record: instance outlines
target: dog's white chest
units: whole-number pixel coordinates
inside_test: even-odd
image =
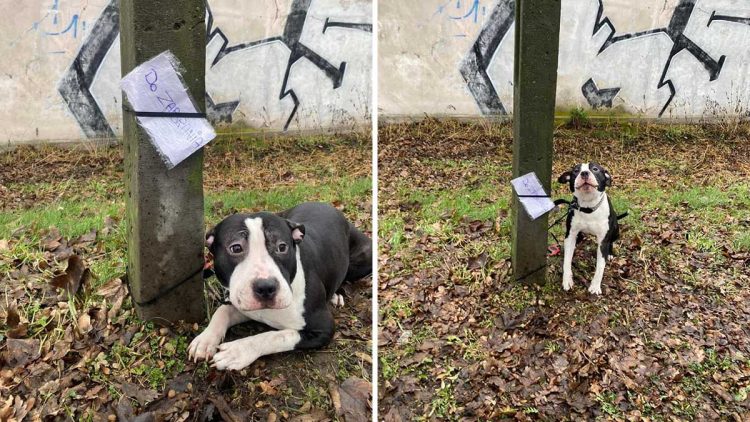
[[[610,213],[609,204],[605,196],[601,205],[592,213],[584,213],[580,211],[576,211],[571,223],[571,231],[576,232],[580,232],[601,237],[605,236],[609,229],[609,215]]]
[[[241,311],[243,314],[252,319],[266,324],[276,329],[286,329],[301,330],[305,327],[304,312],[304,306],[306,282],[304,272],[299,253],[299,249],[297,249],[297,271],[291,285],[292,295],[292,302],[289,307],[282,309],[265,309],[254,311]]]

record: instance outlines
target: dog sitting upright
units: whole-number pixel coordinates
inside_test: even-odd
[[[564,243],[563,280],[563,289],[567,291],[573,286],[572,261],[576,244],[582,233],[594,235],[597,241],[597,262],[594,276],[589,286],[589,292],[597,295],[601,294],[601,282],[603,277],[606,261],[612,254],[613,244],[619,237],[618,217],[605,191],[606,187],[611,186],[612,180],[610,173],[602,166],[594,162],[577,164],[571,170],[564,173],[559,177],[558,182],[569,184],[570,189],[574,196],[566,222],[566,235]]]
[[[372,255],[371,240],[347,221],[342,213],[330,205],[319,203],[305,203],[277,214],[262,212],[251,214],[237,214],[227,217],[207,233],[206,242],[214,258],[214,270],[219,280],[229,291],[230,304],[221,305],[213,315],[207,328],[191,342],[188,351],[191,359],[213,359],[213,366],[219,369],[241,369],[251,364],[261,356],[297,349],[319,348],[329,343],[334,335],[334,321],[327,304],[343,305],[343,298],[336,293],[344,280],[355,281],[372,273]],[[264,333],[221,344],[228,327],[248,320],[257,320],[278,330]]]

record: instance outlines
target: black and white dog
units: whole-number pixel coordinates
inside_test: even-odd
[[[297,349],[308,349],[322,347],[330,342],[334,333],[334,320],[327,305],[329,301],[336,306],[343,306],[343,297],[335,294],[344,280],[355,281],[372,273],[372,253],[371,240],[347,221],[342,213],[330,205],[319,203],[305,203],[277,214],[262,212],[251,214],[237,214],[227,217],[207,233],[206,242],[214,258],[214,270],[220,282],[228,289],[230,304],[223,305],[216,310],[207,328],[192,341],[188,349],[190,358],[212,360],[215,368],[237,370],[246,367],[262,356]],[[257,320],[278,330],[267,332],[222,344],[227,328],[248,320]]]
[[[606,261],[612,255],[613,244],[619,237],[619,230],[618,219],[625,216],[617,216],[604,189],[612,184],[612,178],[609,172],[602,166],[594,162],[577,164],[571,170],[561,174],[557,182],[569,184],[570,189],[574,196],[566,222],[566,235],[564,243],[563,280],[563,289],[567,291],[573,286],[572,261],[576,244],[582,233],[594,235],[597,241],[597,262],[594,276],[589,286],[589,292],[597,295],[601,294],[601,282],[603,277]]]

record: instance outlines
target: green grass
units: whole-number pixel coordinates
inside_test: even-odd
[[[740,252],[750,252],[750,231],[739,232],[735,233],[734,238],[732,244],[734,250]]]
[[[412,317],[412,311],[411,302],[404,299],[395,299],[389,302],[388,305],[381,308],[381,314],[384,321],[393,321],[397,323],[402,319]]]
[[[596,401],[599,402],[602,411],[609,416],[614,417],[620,416],[620,410],[616,404],[617,395],[613,392],[605,392],[596,395]]]
[[[394,250],[399,250],[403,244],[405,239],[404,236],[404,228],[405,222],[401,216],[389,216],[379,218],[379,227],[382,235],[381,238],[385,239]]]
[[[71,239],[87,233],[93,228],[100,232],[105,226],[104,220],[108,216],[120,219],[125,211],[124,201],[101,201],[95,198],[84,200],[68,200],[49,205],[42,205],[21,211],[7,212],[0,212],[0,238],[7,238],[19,228],[28,228],[28,241],[38,242],[44,229],[56,227],[64,237]],[[205,203],[207,219],[218,219],[225,216],[222,212],[214,213],[211,206],[216,202],[223,202],[223,209],[258,209],[281,210],[307,200],[331,201],[340,201],[344,203],[352,203],[368,195],[371,188],[371,178],[359,178],[352,180],[342,178],[329,183],[316,185],[304,183],[267,190],[258,190],[226,191],[216,194],[208,194]],[[118,230],[114,236],[105,238],[105,241],[121,245],[124,241],[124,231]]]
[[[408,201],[416,201],[422,205],[418,215],[424,224],[430,224],[443,220],[443,215],[450,214],[454,221],[464,217],[473,220],[483,220],[494,219],[501,209],[506,209],[508,201],[507,195],[502,195],[502,190],[497,185],[487,182],[475,187],[464,187],[452,190],[427,191],[410,189],[406,186],[403,187],[404,191],[409,192],[406,197]]]
[[[577,107],[572,109],[571,110],[568,119],[566,122],[566,126],[570,128],[580,129],[581,128],[586,128],[591,126],[591,120],[586,110],[581,107]]]
[[[219,210],[219,214],[213,211],[213,204],[217,202],[223,203],[223,210],[233,209],[240,210],[254,209],[275,210],[279,211],[293,206],[301,202],[313,200],[328,202],[339,201],[345,204],[357,203],[363,197],[368,196],[371,189],[372,180],[368,177],[353,179],[340,178],[324,184],[313,184],[303,183],[266,190],[225,191],[220,193],[207,195],[205,206],[206,215],[212,220],[219,219],[225,217],[225,211]]]
[[[38,240],[41,231],[50,227],[57,227],[62,235],[68,238],[74,238],[87,233],[92,229],[100,230],[104,228],[104,221],[107,216],[122,216],[124,212],[124,203],[116,201],[106,201],[102,202],[95,199],[63,201],[47,205],[42,205],[18,212],[0,212],[0,238],[9,238],[12,232],[20,228],[25,227],[29,229],[29,234],[33,237],[28,240]]]
[[[432,400],[430,404],[430,411],[427,416],[430,417],[436,417],[443,420],[458,420],[456,413],[458,404],[453,392],[453,384],[457,379],[459,375],[459,369],[450,365],[437,376],[440,381],[440,386],[435,392]]]
[[[463,359],[470,362],[476,362],[484,359],[487,355],[487,351],[483,349],[479,341],[478,335],[473,331],[465,328],[462,336],[450,335],[445,338],[447,344],[451,345],[459,351]]]

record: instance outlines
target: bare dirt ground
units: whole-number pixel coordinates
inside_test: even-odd
[[[203,421],[278,420],[370,420],[371,363],[371,282],[369,278],[344,286],[345,307],[333,310],[338,331],[332,345],[310,353],[293,352],[264,357],[243,371],[222,372],[187,360],[186,347],[205,325],[176,324],[165,328],[138,320],[130,301],[125,276],[124,192],[121,148],[21,148],[0,154],[0,412],[0,420],[150,421],[155,420]],[[207,147],[204,174],[207,227],[235,211],[280,210],[305,200],[331,201],[365,232],[370,233],[370,144],[367,136],[349,135],[335,137],[219,139]],[[249,323],[230,329],[229,340],[267,329],[259,324]],[[218,304],[218,287],[214,278],[207,283],[208,316]]]
[[[616,258],[607,265],[601,298],[586,291],[595,263],[594,241],[585,239],[574,260],[575,287],[568,293],[561,289],[561,257],[549,257],[547,284],[527,287],[511,281],[509,211],[512,144],[511,126],[426,120],[418,123],[381,126],[379,141],[379,313],[379,415],[385,420],[750,420],[750,178],[750,128],[747,124],[716,126],[658,126],[634,124],[602,124],[575,130],[558,127],[555,136],[554,176],[578,162],[598,161],[611,171],[615,185],[608,191],[618,212],[631,212],[622,222],[622,237],[615,247]],[[553,198],[572,196],[565,186],[555,187]],[[552,230],[561,240],[565,230],[559,225]]]

